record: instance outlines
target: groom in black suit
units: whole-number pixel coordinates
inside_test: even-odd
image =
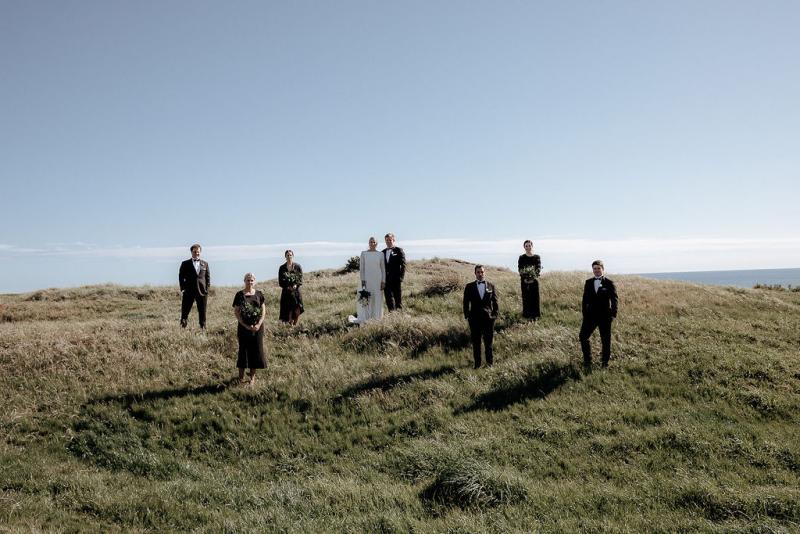
[[[618,298],[614,282],[604,276],[604,263],[600,260],[595,260],[592,264],[594,276],[585,281],[582,303],[583,320],[579,335],[583,355],[584,365],[590,366],[592,361],[590,338],[595,329],[599,329],[602,347],[602,366],[607,367],[610,359],[611,345],[611,326],[613,319],[617,317],[618,303]]]
[[[179,283],[182,294],[181,317],[180,324],[184,329],[187,325],[188,316],[194,303],[197,303],[200,329],[205,329],[206,323],[206,308],[208,291],[210,287],[210,270],[208,264],[205,260],[200,259],[202,248],[200,244],[193,244],[190,248],[192,258],[182,261],[179,271]]]
[[[385,238],[386,247],[382,252],[384,256],[386,276],[384,294],[388,310],[402,309],[402,290],[401,286],[405,274],[406,262],[404,252],[402,248],[395,246],[395,237],[393,233],[386,233]]]
[[[481,365],[481,339],[485,347],[485,358],[487,366],[493,366],[493,333],[494,325],[499,310],[497,293],[493,284],[485,280],[485,268],[481,265],[476,265],[475,270],[476,280],[466,285],[463,300],[463,308],[464,316],[469,322],[474,360],[474,368],[478,369]]]

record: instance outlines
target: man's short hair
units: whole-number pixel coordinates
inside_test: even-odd
[[[200,244],[194,243],[196,244],[191,245],[190,250],[192,252],[196,249],[201,250],[202,252],[202,247]]]
[[[596,266],[595,265],[599,266],[604,269],[604,265],[603,261],[598,259],[592,262],[592,267]]]
[[[484,268],[484,266],[480,264],[479,264],[474,267],[474,272],[477,272],[478,269]]]
[[[385,239],[388,238],[396,239],[394,234],[390,232],[385,235]]]

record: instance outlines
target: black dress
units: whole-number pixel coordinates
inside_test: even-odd
[[[294,313],[298,316],[303,313],[304,307],[300,287],[302,284],[302,267],[298,264],[293,262],[292,270],[288,269],[286,264],[280,265],[278,273],[278,280],[281,290],[279,317],[281,321],[287,322],[291,320]],[[291,284],[286,277],[288,273],[292,273],[296,279],[295,284]],[[292,289],[291,285],[297,285],[297,289]]]
[[[521,289],[523,308],[523,317],[530,319],[537,319],[541,316],[540,305],[539,284],[537,278],[529,282],[524,281],[521,276]],[[541,269],[541,260],[538,254],[530,256],[524,254],[519,257],[518,264],[518,270],[528,267],[534,267],[538,273]]]
[[[262,369],[266,367],[266,358],[263,341],[264,333],[263,321],[260,328],[256,333],[246,329],[239,322],[237,325],[237,335],[239,346],[237,364],[237,368]],[[265,297],[261,291],[256,290],[254,295],[245,295],[243,290],[236,293],[232,306],[240,308],[240,314],[245,322],[249,322],[247,318],[241,311],[245,303],[256,307],[260,310],[265,301]],[[257,323],[257,319],[251,323],[253,324]]]

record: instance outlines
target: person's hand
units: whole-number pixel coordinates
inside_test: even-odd
[[[385,283],[382,282],[380,285],[380,289],[383,290],[385,289]]]

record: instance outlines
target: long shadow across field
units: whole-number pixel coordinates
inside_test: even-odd
[[[411,357],[418,357],[424,354],[429,350],[438,346],[446,353],[456,352],[467,348],[471,346],[471,340],[469,326],[465,321],[463,329],[450,329],[444,332],[434,335],[423,341],[411,350]],[[512,328],[523,322],[522,317],[518,314],[511,314],[496,322],[495,329],[496,334]]]
[[[417,380],[427,380],[436,379],[453,373],[457,370],[451,366],[445,366],[435,369],[429,369],[421,371],[399,375],[384,376],[373,378],[350,387],[340,393],[335,400],[339,402],[351,399],[365,392],[377,390],[384,391],[388,391],[404,384]]]
[[[498,384],[491,390],[476,397],[473,402],[454,411],[454,416],[479,410],[498,411],[505,409],[512,405],[532,399],[542,399],[561,387],[570,380],[580,380],[581,376],[579,369],[575,364],[548,361],[531,368],[524,375],[505,380]]]
[[[232,379],[227,381],[202,386],[175,388],[149,391],[138,393],[131,393],[119,395],[109,395],[90,400],[87,404],[116,403],[126,408],[130,407],[134,404],[151,401],[176,399],[191,396],[196,396],[221,393],[227,390],[236,380]]]

